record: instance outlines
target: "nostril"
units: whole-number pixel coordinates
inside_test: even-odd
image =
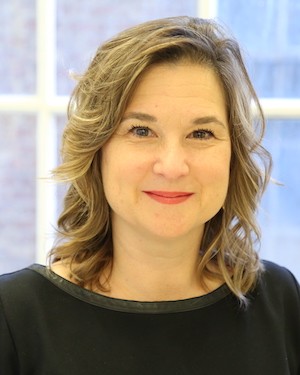
[[[174,157],[166,156],[166,155],[156,160],[153,166],[153,172],[156,174],[162,175],[166,177],[167,178],[173,179],[181,177],[187,175],[189,172],[189,166],[187,160],[186,160],[182,158],[177,154],[176,154],[172,156]]]

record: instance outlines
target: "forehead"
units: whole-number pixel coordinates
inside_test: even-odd
[[[137,81],[132,96],[145,95],[148,93],[158,93],[170,95],[174,92],[174,96],[178,96],[177,90],[181,90],[181,95],[184,96],[190,97],[208,92],[209,93],[213,91],[214,95],[218,95],[224,98],[224,91],[221,83],[217,75],[213,69],[202,65],[184,62],[180,63],[164,63],[153,65],[143,72]]]
[[[205,111],[205,110],[217,112],[223,117],[227,117],[226,112],[226,102],[223,88],[217,75],[212,68],[197,64],[184,62],[180,63],[164,63],[151,66],[139,77],[134,91],[129,101],[126,111],[137,110],[147,110],[149,106],[153,110],[173,111],[177,112],[179,109],[187,111]]]

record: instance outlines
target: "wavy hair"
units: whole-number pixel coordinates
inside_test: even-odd
[[[100,272],[112,268],[113,254],[110,215],[110,210],[103,191],[101,172],[101,149],[118,127],[130,98],[142,73],[153,64],[187,61],[209,67],[217,74],[225,92],[232,151],[228,194],[223,207],[206,225],[200,251],[199,274],[203,283],[204,277],[223,279],[242,303],[247,303],[246,295],[255,285],[262,268],[255,246],[260,241],[260,233],[255,217],[258,204],[269,179],[271,164],[271,156],[261,145],[265,126],[265,122],[262,110],[244,64],[238,43],[218,24],[213,21],[189,17],[173,17],[146,22],[126,30],[100,46],[85,73],[79,77],[68,106],[68,121],[63,135],[62,152],[63,163],[52,172],[57,180],[69,183],[62,213],[58,220],[59,241],[50,253],[51,263],[60,260],[68,262],[71,268],[71,275],[79,285],[93,287],[106,291],[106,283],[100,284]]]

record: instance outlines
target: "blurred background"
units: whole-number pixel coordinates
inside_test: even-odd
[[[269,187],[260,207],[259,218],[263,234],[260,253],[262,257],[276,262],[289,268],[300,281],[300,59],[300,0],[292,0],[101,0],[8,0],[0,3],[0,261],[0,273],[10,272],[35,262],[46,263],[46,255],[54,240],[55,227],[64,188],[47,181],[49,170],[59,163],[59,148],[61,134],[66,118],[66,106],[74,83],[70,77],[70,72],[83,72],[100,43],[123,29],[146,20],[169,16],[186,15],[217,19],[229,28],[241,44],[250,74],[260,98],[267,120],[265,144],[274,156],[273,177],[283,183],[283,186],[273,185]]]

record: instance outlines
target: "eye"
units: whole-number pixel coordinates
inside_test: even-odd
[[[199,129],[194,131],[190,134],[189,134],[188,138],[198,139],[202,139],[204,140],[209,139],[214,136],[214,134],[211,130],[205,129]]]
[[[146,126],[132,126],[132,129],[131,127],[130,132],[134,135],[138,137],[148,137],[153,135],[153,133],[151,129]]]

